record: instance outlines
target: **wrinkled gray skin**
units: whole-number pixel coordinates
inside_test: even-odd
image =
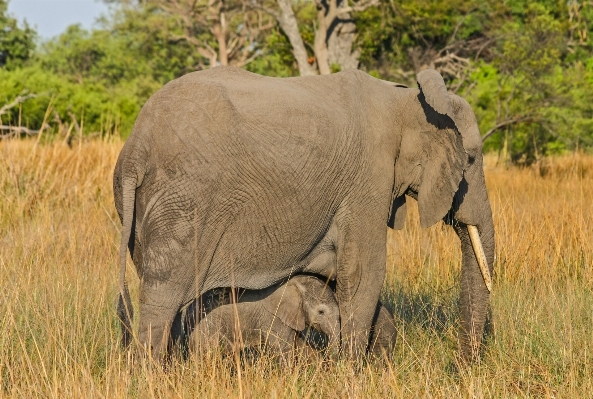
[[[227,351],[237,350],[247,347],[266,348],[275,353],[286,354],[296,346],[304,343],[297,339],[297,333],[311,327],[326,334],[331,345],[339,335],[339,307],[331,289],[320,279],[310,276],[295,276],[285,284],[255,291],[247,291],[234,303],[221,305],[210,312],[200,321],[190,336],[190,350],[195,350],[197,344],[201,350],[221,346]]]
[[[394,321],[393,315],[379,302],[377,306],[376,314],[371,329],[371,338],[368,351],[372,356],[379,358],[389,357],[396,343],[397,333]]]
[[[123,224],[120,254],[120,299],[117,311],[123,323],[124,343],[130,342],[132,308],[125,282],[125,248],[129,246],[140,281],[140,301],[139,342],[157,357],[165,354],[172,321],[180,307],[212,288],[233,286],[251,289],[264,289],[296,273],[308,272],[336,278],[336,294],[341,316],[341,349],[350,357],[363,354],[368,343],[369,331],[385,273],[386,225],[401,229],[405,216],[405,193],[417,199],[422,227],[427,227],[444,218],[455,227],[462,249],[460,350],[465,359],[477,356],[489,305],[489,294],[482,277],[464,224],[477,225],[490,267],[493,263],[494,232],[482,167],[481,141],[475,116],[467,101],[447,92],[439,73],[428,69],[417,76],[421,90],[394,86],[354,69],[330,75],[280,79],[264,77],[231,67],[220,67],[186,75],[167,84],[146,102],[119,157],[114,174],[115,203]]]

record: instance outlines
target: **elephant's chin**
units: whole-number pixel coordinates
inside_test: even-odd
[[[483,278],[489,293],[492,289],[492,281],[488,265],[486,256],[484,251],[477,227],[472,225],[467,225],[468,232],[473,249],[481,272]]]

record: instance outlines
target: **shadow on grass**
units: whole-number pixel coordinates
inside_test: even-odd
[[[403,285],[398,285],[392,288],[384,288],[381,297],[381,301],[384,305],[394,316],[396,326],[405,330],[419,330],[434,336],[443,341],[448,341],[457,345],[457,336],[460,325],[459,302],[459,291],[454,288],[448,290],[438,291],[428,289],[412,292]],[[482,339],[482,352],[494,338],[495,331],[491,307],[488,312]]]
[[[458,305],[458,293],[453,290],[441,291],[440,292],[427,290],[414,292],[407,290],[402,286],[395,286],[397,287],[384,289],[381,296],[381,301],[384,305],[394,316],[396,324],[402,324],[417,327],[423,330],[436,332],[439,335],[443,335],[452,328],[456,328],[459,322]]]

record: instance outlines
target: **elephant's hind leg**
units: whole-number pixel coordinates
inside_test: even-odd
[[[192,289],[195,279],[195,254],[193,249],[194,239],[194,231],[177,206],[177,197],[160,196],[157,204],[146,213],[153,216],[144,218],[141,229],[143,240],[142,266],[138,271],[140,279],[140,318],[138,338],[145,351],[149,352],[155,360],[164,360],[164,355],[168,355],[173,339],[171,330],[178,330],[180,326],[174,326],[174,320],[181,307],[195,298],[195,293]]]
[[[163,360],[166,355],[171,344],[171,328],[174,320],[184,300],[185,290],[181,290],[178,284],[167,282],[161,282],[149,286],[141,283],[139,341],[146,353],[156,360]]]

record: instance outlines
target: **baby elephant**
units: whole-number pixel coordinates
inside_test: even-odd
[[[307,327],[311,327],[328,335],[330,344],[338,338],[340,325],[338,304],[331,290],[322,280],[312,276],[298,275],[283,284],[260,290],[248,290],[241,293],[236,301],[218,306],[204,316],[190,335],[189,350],[195,350],[197,344],[201,350],[222,345],[223,351],[233,351],[248,347],[265,348],[275,353],[284,354],[294,349],[296,343],[302,343],[299,333]]]

